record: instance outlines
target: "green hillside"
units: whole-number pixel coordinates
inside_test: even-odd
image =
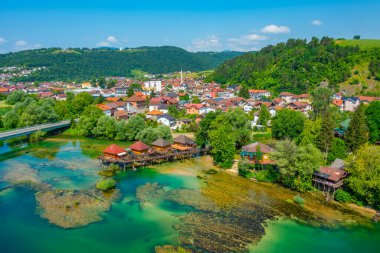
[[[182,69],[185,71],[200,71],[213,69],[226,60],[242,54],[242,53],[229,51],[216,53],[212,52],[203,52],[193,53],[177,47],[164,46],[162,47],[143,47],[131,49],[118,50],[111,48],[83,49],[70,49],[64,50],[60,48],[54,48],[22,51],[14,53],[0,54],[0,67],[9,66],[14,66],[37,67],[45,66],[47,70],[34,72],[31,76],[20,78],[16,81],[52,81],[56,80],[65,81],[83,81],[98,77],[111,76],[131,76],[131,71],[138,69],[149,73],[156,74],[173,72]]]
[[[374,48],[380,48],[380,40],[374,39],[362,39],[358,40],[336,40],[336,44],[343,46],[358,46],[363,49]]]
[[[362,49],[351,46],[338,46],[333,39],[324,36],[321,40],[314,38],[310,41],[298,39],[290,39],[285,43],[281,43],[265,47],[258,52],[250,52],[227,61],[220,66],[208,77],[208,81],[214,81],[231,84],[235,83],[244,84],[249,87],[259,89],[268,89],[277,93],[284,91],[299,93],[309,92],[318,86],[324,81],[328,81],[330,87],[339,90],[340,84],[350,82],[350,85],[359,85],[365,79],[367,88],[370,86],[372,92],[378,91],[377,84],[380,79],[380,48]],[[360,66],[365,69],[360,69],[354,77],[353,69]]]

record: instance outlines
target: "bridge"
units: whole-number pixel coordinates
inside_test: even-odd
[[[70,120],[66,120],[60,122],[37,125],[29,127],[20,128],[8,131],[2,132],[0,132],[0,141],[9,139],[22,136],[26,136],[31,134],[39,130],[42,131],[50,131],[52,130],[59,129],[67,127],[71,125],[71,121]]]

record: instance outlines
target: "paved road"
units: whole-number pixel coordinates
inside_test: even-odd
[[[67,120],[59,122],[44,124],[28,127],[21,128],[9,131],[3,132],[0,133],[0,140],[4,140],[20,136],[27,135],[39,130],[50,130],[62,128],[70,125],[72,121],[68,120]]]

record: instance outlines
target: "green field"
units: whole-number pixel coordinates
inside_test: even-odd
[[[369,48],[380,47],[380,39],[365,39],[355,40],[349,39],[351,40],[336,40],[336,42],[338,45],[347,46],[358,46],[363,49]]]

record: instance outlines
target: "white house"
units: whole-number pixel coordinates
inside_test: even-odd
[[[261,99],[263,97],[270,97],[271,95],[271,93],[267,90],[258,90],[250,89],[249,92],[251,98],[254,99]]]
[[[214,111],[216,110],[210,107],[203,107],[199,109],[199,115],[204,114],[206,114],[212,111],[212,112],[216,112]]]
[[[158,123],[165,125],[169,127],[171,127],[175,125],[175,120],[171,115],[167,114],[162,114],[164,115],[159,116],[157,120]]]
[[[162,90],[162,82],[158,80],[149,80],[151,81],[146,81],[144,82],[144,86],[146,90],[151,90],[159,92],[163,91]]]

